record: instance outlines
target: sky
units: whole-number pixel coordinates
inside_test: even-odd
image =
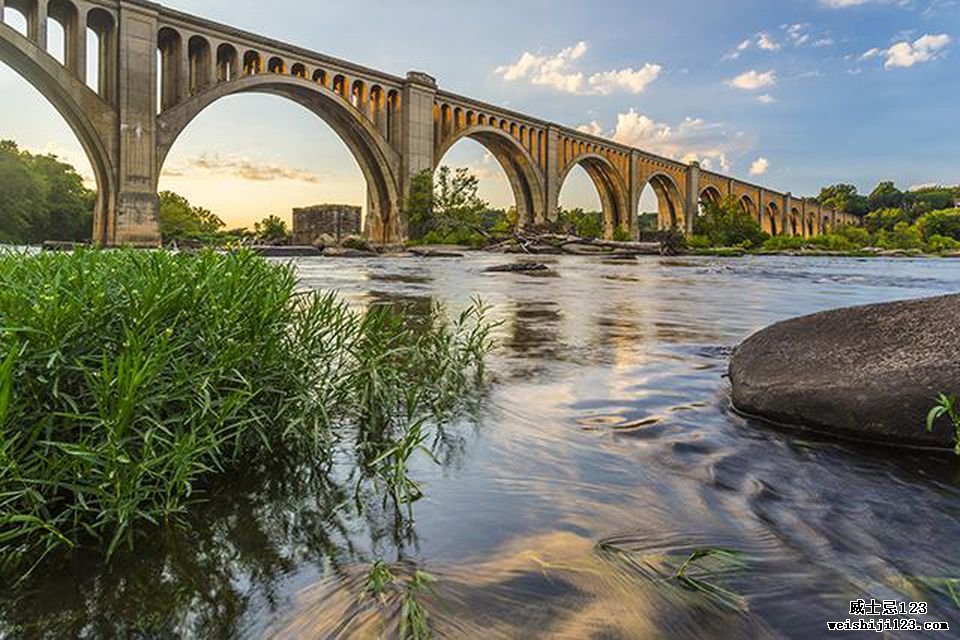
[[[272,6],[245,0],[168,0],[166,5],[401,76],[414,69],[432,74],[442,88],[604,136],[682,161],[698,160],[708,168],[799,195],[814,195],[826,184],[848,181],[867,194],[880,180],[893,180],[901,187],[960,183],[960,0],[601,0],[491,0],[481,3],[452,0],[292,0]],[[215,212],[231,227],[244,226],[271,213],[289,218],[292,207],[324,203],[364,204],[366,184],[352,156],[322,120],[280,97],[247,95],[219,100],[192,122],[170,152],[160,184]],[[54,153],[75,165],[85,177],[93,174],[76,138],[56,111],[25,81],[0,62],[0,138],[13,139],[29,150]],[[480,177],[481,193],[493,206],[511,206],[514,200],[500,168],[477,142],[463,141],[452,147],[442,164],[467,167]],[[560,197],[562,206],[599,209],[599,197],[583,171],[570,175]],[[640,202],[643,211],[655,210],[655,196],[648,192]],[[50,35],[52,52],[59,56],[60,36],[54,28]],[[18,23],[8,8],[7,22]]]

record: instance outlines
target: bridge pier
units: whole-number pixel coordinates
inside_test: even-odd
[[[119,76],[125,80],[116,94],[119,117],[118,147],[115,206],[112,217],[108,213],[106,245],[158,246],[161,242],[157,190],[159,178],[156,138],[156,65],[150,63],[156,54],[157,12],[137,4],[120,2],[116,59]]]
[[[698,162],[693,161],[689,163],[686,173],[687,181],[684,208],[684,233],[688,235],[692,235],[694,228],[694,223],[699,211],[700,177],[700,166]]]

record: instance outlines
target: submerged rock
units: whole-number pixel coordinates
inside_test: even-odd
[[[447,245],[421,245],[408,248],[408,252],[419,257],[432,257],[455,258],[465,257],[463,252],[462,254],[463,247]]]
[[[317,256],[321,255],[321,251],[315,247],[311,246],[291,246],[287,245],[281,246],[265,246],[256,246],[252,247],[253,251],[264,257],[300,257]]]
[[[862,441],[953,448],[953,430],[945,419],[931,434],[925,430],[925,420],[939,393],[956,394],[960,388],[960,294],[939,297],[840,309],[780,322],[752,336],[736,349],[729,365],[734,407],[745,414],[789,426],[803,427]]]
[[[495,266],[484,269],[484,273],[522,273],[545,272],[550,271],[549,267],[543,263],[529,262],[511,263],[510,264]]]

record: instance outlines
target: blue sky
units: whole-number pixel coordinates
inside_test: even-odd
[[[456,1],[298,0],[270,4],[240,0],[177,0],[167,5],[400,75],[413,68],[433,74],[444,88],[604,135],[679,159],[697,158],[710,167],[798,194],[815,194],[822,185],[844,180],[867,192],[881,179],[894,179],[902,186],[960,182],[960,51],[960,2],[956,0],[700,0],[583,2],[563,0],[460,2]],[[320,120],[274,97],[244,96],[221,101],[195,121],[174,148],[161,187],[179,190],[233,223],[246,224],[265,213],[288,214],[290,207],[321,202],[363,202],[363,178],[346,149]],[[56,151],[89,173],[78,144],[51,107],[10,70],[0,66],[0,89],[5,105],[0,137],[17,139],[30,149]],[[478,145],[465,141],[450,151],[446,164],[469,166],[481,176],[483,194],[496,206],[512,203],[504,178]],[[595,206],[598,200],[588,179],[578,174],[563,191],[566,206]]]

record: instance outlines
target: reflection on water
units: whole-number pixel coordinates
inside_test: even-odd
[[[358,516],[350,479],[310,468],[247,469],[196,509],[188,528],[170,528],[105,569],[96,559],[78,556],[4,600],[0,635],[65,637],[380,637],[393,614],[374,598],[361,596],[367,562],[386,557],[400,573],[423,569],[439,578],[427,602],[437,635],[460,638],[822,637],[825,622],[846,619],[849,600],[860,598],[928,600],[932,619],[960,625],[960,611],[945,593],[930,588],[929,578],[960,578],[960,471],[954,459],[855,447],[751,424],[729,412],[725,374],[730,348],[753,331],[785,317],[841,306],[956,291],[960,286],[960,261],[790,258],[642,260],[609,263],[571,257],[552,262],[559,278],[482,273],[505,258],[483,255],[461,260],[402,259],[374,261],[302,259],[298,263],[305,287],[338,290],[357,305],[398,301],[424,313],[436,300],[456,310],[479,292],[499,321],[499,348],[492,358],[493,385],[476,411],[445,430],[440,466],[419,459],[414,475],[424,483],[428,497],[416,505],[414,527],[402,527],[375,503]],[[721,579],[742,605],[735,611],[650,572],[667,558],[680,558],[703,546],[740,551],[745,565]],[[614,541],[619,553],[609,553],[601,542]]]

